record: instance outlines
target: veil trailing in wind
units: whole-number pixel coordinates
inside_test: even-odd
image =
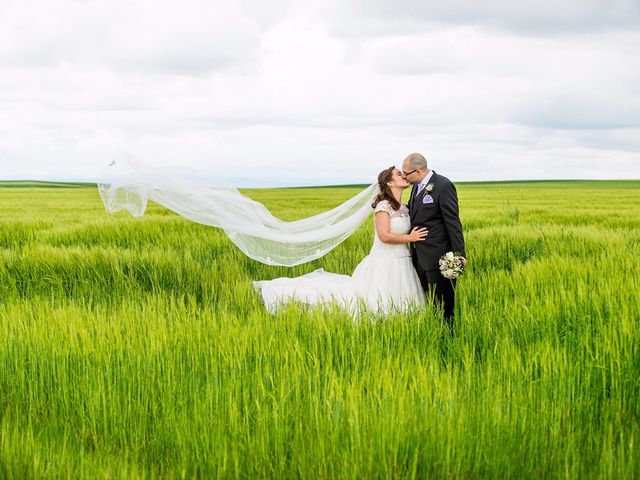
[[[308,262],[323,256],[347,238],[369,217],[373,210],[371,205],[379,190],[377,184],[372,185],[334,209],[300,220],[287,222],[274,217],[264,205],[241,194],[236,188],[211,186],[197,179],[175,174],[168,170],[154,167],[130,155],[122,155],[105,169],[98,184],[98,190],[107,211],[111,213],[126,209],[133,217],[141,217],[146,209],[147,201],[151,200],[194,222],[222,229],[236,246],[250,258],[269,265],[292,266]]]

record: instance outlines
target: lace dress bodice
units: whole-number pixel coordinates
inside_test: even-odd
[[[411,226],[409,211],[406,205],[402,204],[399,210],[395,210],[387,200],[382,200],[375,208],[376,213],[382,211],[388,213],[390,217],[390,229],[392,233],[399,234],[406,234],[410,232]],[[410,253],[406,244],[394,244],[382,242],[374,227],[374,241],[369,255],[376,256],[399,257],[409,257]]]

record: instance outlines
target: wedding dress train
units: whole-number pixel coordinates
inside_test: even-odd
[[[263,281],[255,281],[254,286],[260,293],[265,306],[270,312],[275,313],[280,306],[292,301],[296,301],[312,305],[334,303],[357,314],[361,306],[374,313],[385,314],[400,312],[425,305],[425,296],[413,264],[406,244],[394,244],[382,242],[374,229],[374,241],[370,252],[358,265],[351,276],[327,272],[322,269],[294,278],[284,277]],[[382,201],[375,208],[376,212],[387,212],[390,216],[390,229],[393,234],[408,234],[411,227],[408,208],[404,205],[397,211],[392,208],[388,201]]]

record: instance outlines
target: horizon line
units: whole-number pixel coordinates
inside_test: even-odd
[[[596,179],[580,178],[569,178],[565,179],[513,179],[491,180],[465,180],[455,181],[454,184],[489,184],[512,183],[531,183],[576,182],[599,182],[614,181],[629,182],[640,181],[640,178],[600,178]],[[372,184],[364,182],[362,183],[330,184],[314,185],[291,185],[269,186],[240,186],[234,188],[247,189],[280,189],[303,188],[332,188],[365,187]],[[0,184],[19,183],[28,183],[51,184],[75,186],[90,186],[97,185],[98,181],[84,180],[44,180],[22,179],[0,179]]]

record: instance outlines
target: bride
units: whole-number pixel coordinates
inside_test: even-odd
[[[407,244],[424,240],[428,233],[425,228],[411,228],[409,210],[401,201],[402,192],[410,185],[399,169],[391,167],[379,173],[378,180],[379,193],[373,201],[375,229],[374,241],[370,252],[355,269],[351,276],[327,272],[321,269],[296,278],[286,277],[254,282],[254,286],[260,293],[266,308],[273,313],[285,303],[295,301],[311,304],[327,304],[333,302],[355,313],[361,306],[372,312],[385,314],[406,311],[411,308],[425,305],[424,293],[418,276],[413,266]]]

